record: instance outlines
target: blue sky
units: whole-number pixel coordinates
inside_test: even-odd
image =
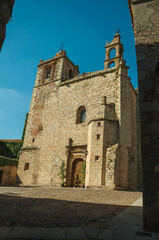
[[[6,38],[0,54],[0,139],[17,139],[21,138],[26,114],[29,110],[32,92],[35,80],[37,68],[40,59],[46,60],[53,57],[60,49],[62,41],[64,44],[64,50],[66,50],[68,56],[74,63],[80,67],[80,73],[100,70],[104,68],[105,49],[104,48],[107,40],[110,42],[115,34],[117,29],[120,28],[121,40],[124,45],[124,58],[127,62],[127,65],[130,66],[129,75],[135,88],[137,85],[137,77],[136,62],[135,47],[133,31],[128,7],[127,0],[66,0],[15,0],[12,21],[8,22],[7,29]]]

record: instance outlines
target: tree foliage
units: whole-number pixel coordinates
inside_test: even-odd
[[[18,159],[19,157],[19,153],[22,143],[20,142],[10,142],[0,141],[0,155],[6,157],[10,158],[14,158]]]
[[[16,166],[17,168],[18,164],[18,160],[17,159],[13,159],[2,156],[0,156],[0,167],[9,166]]]
[[[64,184],[64,180],[66,177],[66,168],[64,160],[61,164],[60,169],[58,175],[60,178],[62,182],[62,184]]]

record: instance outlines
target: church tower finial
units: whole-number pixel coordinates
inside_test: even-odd
[[[62,42],[60,50],[61,51],[65,50],[64,49],[64,43]]]

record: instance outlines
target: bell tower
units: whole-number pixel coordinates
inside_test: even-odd
[[[113,67],[117,67],[119,64],[122,59],[123,61],[123,53],[124,49],[123,48],[123,44],[121,44],[120,39],[121,37],[119,33],[118,32],[114,35],[114,39],[109,43],[108,44],[108,40],[105,47],[106,51],[106,54],[104,64],[104,69],[108,69]],[[111,56],[112,51],[114,54],[114,56]]]

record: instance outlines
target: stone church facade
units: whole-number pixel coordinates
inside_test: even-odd
[[[128,68],[124,59],[123,61],[123,46],[120,40],[120,36],[117,32],[112,42],[106,44],[106,57],[104,63],[104,70],[87,73],[79,74],[79,67],[73,64],[66,55],[66,52],[62,50],[56,54],[54,58],[45,61],[40,60],[38,67],[26,128],[23,146],[21,150],[18,171],[18,176],[24,185],[45,185],[60,186],[61,181],[58,175],[61,163],[65,161],[66,169],[66,186],[74,186],[78,176],[80,180],[82,162],[86,162],[85,187],[98,186],[106,186],[112,188],[130,189],[134,190],[137,188],[138,176],[140,172],[138,169],[140,158],[137,153],[139,147],[138,136],[138,93],[133,87],[128,76]],[[111,51],[115,51],[115,56],[111,57]]]

